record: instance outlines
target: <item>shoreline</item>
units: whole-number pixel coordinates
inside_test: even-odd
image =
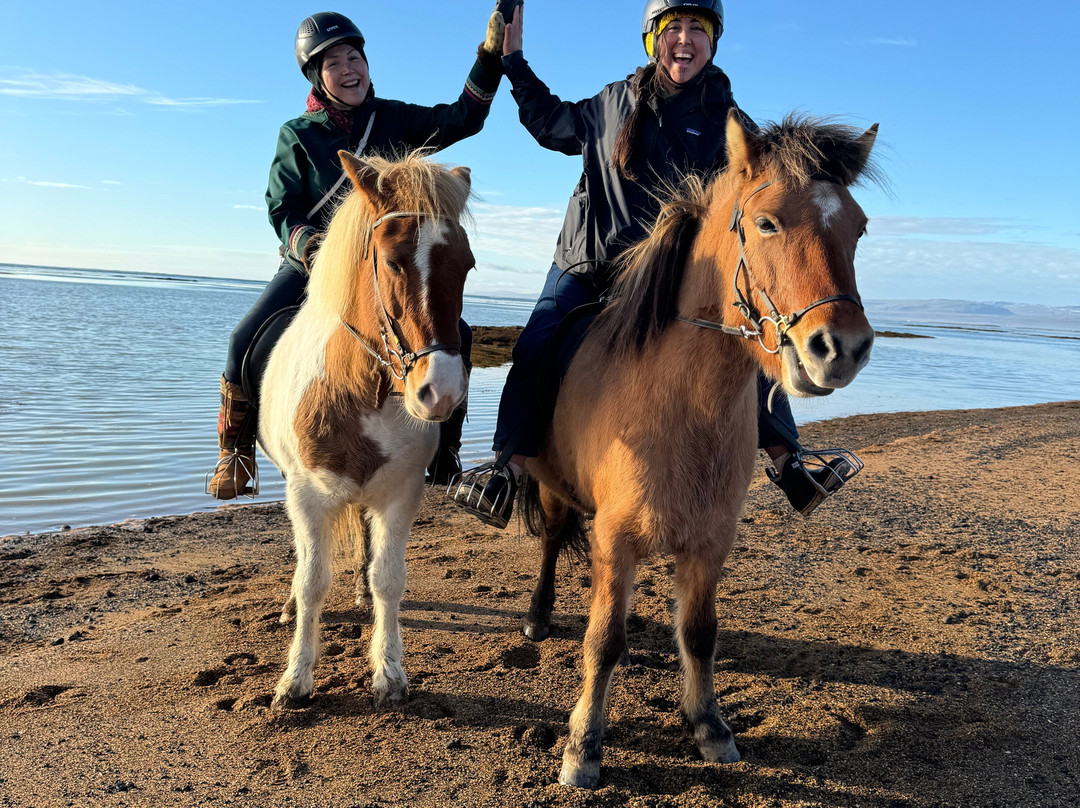
[[[865,419],[890,418],[913,420],[925,417],[928,424],[951,419],[953,415],[1019,411],[1057,407],[1080,406],[1079,400],[1074,400],[1005,407],[974,408],[861,414],[818,420],[810,420],[800,424],[800,432],[814,437],[821,430],[829,436],[826,441],[849,448],[856,436],[864,434],[868,428],[863,424]],[[126,518],[115,522],[83,524],[49,530],[25,531],[0,535],[0,561],[4,558],[4,553],[19,540],[58,535],[76,535],[82,532],[105,528],[138,532],[145,523],[165,519],[175,520],[201,514],[217,514],[237,510],[267,506],[280,506],[284,499],[253,501],[228,501],[191,511]],[[494,327],[501,329],[521,331],[519,327]],[[494,340],[505,339],[505,335],[495,335]],[[808,443],[818,439],[811,437]]]

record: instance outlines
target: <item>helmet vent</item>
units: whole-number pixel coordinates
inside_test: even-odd
[[[318,32],[318,27],[314,21],[310,18],[306,18],[301,25],[297,36],[310,36]]]

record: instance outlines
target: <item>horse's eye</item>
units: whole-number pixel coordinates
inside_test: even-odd
[[[859,233],[858,236],[859,240],[860,239],[868,233],[868,229],[866,225],[865,224]]]
[[[755,224],[757,228],[762,235],[772,235],[778,233],[779,229],[775,222],[765,216],[760,216],[755,219]]]
[[[385,263],[388,268],[389,269],[396,274],[401,274],[402,270],[400,266],[394,262],[386,259]]]

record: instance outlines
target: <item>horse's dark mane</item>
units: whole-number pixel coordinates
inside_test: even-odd
[[[868,156],[860,140],[865,131],[861,128],[839,123],[827,118],[790,114],[778,123],[766,123],[759,132],[751,134],[751,138],[767,168],[782,178],[799,186],[803,186],[816,176],[828,176],[845,187],[862,182],[883,183],[883,176],[872,156]]]
[[[686,260],[717,185],[727,179],[726,171],[709,178],[696,174],[687,175],[676,187],[663,190],[668,197],[647,236],[619,257],[620,267],[610,295],[615,300],[606,316],[598,319],[595,328],[603,342],[616,349],[638,348],[663,331],[676,318],[678,297]],[[778,123],[769,123],[747,136],[766,172],[798,187],[823,176],[846,186],[865,181],[882,184],[884,178],[861,140],[864,130],[825,119],[791,114]]]

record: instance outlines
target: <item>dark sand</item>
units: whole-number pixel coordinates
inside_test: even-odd
[[[640,567],[630,629],[631,664],[617,671],[612,691],[601,788],[592,794],[556,785],[568,713],[577,695],[589,579],[587,566],[562,564],[555,636],[540,645],[527,642],[518,629],[537,573],[536,547],[514,524],[504,533],[488,529],[429,492],[410,544],[403,622],[411,700],[402,710],[375,711],[366,656],[369,618],[351,604],[352,571],[340,565],[324,620],[324,651],[310,708],[278,714],[268,708],[291,633],[276,622],[292,571],[289,524],[280,506],[225,507],[210,513],[0,540],[0,806],[551,806],[926,807],[1063,806],[1080,805],[1080,485],[1076,471],[1080,402],[1013,409],[862,416],[806,427],[807,444],[850,446],[866,460],[866,470],[808,520],[796,516],[760,473],[753,481],[736,547],[719,587],[716,688],[745,760],[726,766],[703,763],[678,716],[679,666],[671,633],[669,561],[659,557]]]

